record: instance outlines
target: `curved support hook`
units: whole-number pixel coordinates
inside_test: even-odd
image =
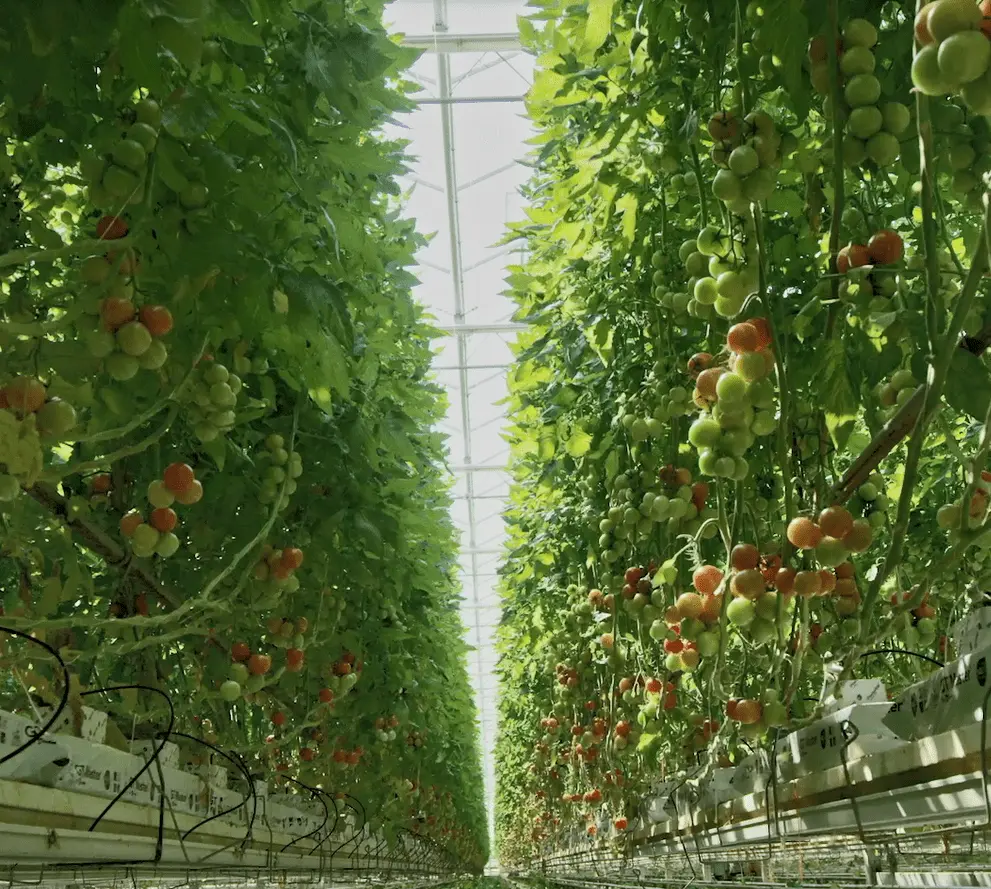
[[[55,725],[68,702],[70,691],[70,676],[67,666],[57,650],[47,643],[28,634],[5,626],[0,625],[0,632],[28,641],[41,647],[54,657],[62,669],[63,677],[63,688],[61,700],[46,724],[35,734],[14,750],[0,758],[0,765],[14,758],[34,744]]]

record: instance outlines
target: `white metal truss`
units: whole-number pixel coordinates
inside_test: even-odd
[[[435,370],[450,392],[450,414],[442,428],[451,433],[451,470],[456,480],[453,509],[462,533],[463,618],[473,650],[470,665],[479,713],[487,799],[492,817],[496,715],[495,654],[492,635],[500,613],[496,571],[503,544],[501,516],[509,490],[505,443],[501,437],[502,409],[493,407],[505,393],[493,395],[503,382],[511,358],[508,346],[526,326],[511,321],[511,310],[493,312],[497,300],[501,308],[505,265],[520,262],[518,248],[493,246],[501,232],[485,243],[478,243],[479,214],[503,213],[503,206],[492,206],[504,182],[523,182],[526,174],[518,162],[525,151],[522,138],[514,142],[502,138],[492,121],[522,117],[524,94],[530,84],[528,69],[533,64],[522,52],[517,32],[491,29],[469,34],[459,25],[483,15],[483,7],[504,13],[497,28],[511,26],[516,14],[525,14],[526,0],[429,0],[397,0],[395,7],[406,3],[411,17],[431,11],[433,22],[417,21],[401,42],[426,51],[413,76],[425,88],[415,99],[431,122],[428,149],[417,144],[416,127],[410,127],[412,156],[430,150],[432,164],[442,154],[443,177],[416,170],[407,182],[444,203],[444,255],[435,247],[419,264],[450,293],[450,306],[429,305],[449,346],[435,363]],[[472,111],[472,105],[490,108],[494,140],[477,155],[464,155],[466,116],[489,112]],[[441,227],[441,220],[418,220],[422,232]],[[500,345],[486,355],[479,343]]]

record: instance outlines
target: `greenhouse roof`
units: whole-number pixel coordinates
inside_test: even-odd
[[[496,693],[494,635],[500,613],[496,574],[504,537],[502,514],[508,490],[508,446],[501,433],[505,422],[506,371],[511,359],[510,345],[520,326],[512,322],[513,304],[503,295],[506,266],[520,261],[519,249],[499,245],[507,223],[523,217],[523,202],[518,191],[529,175],[521,163],[532,130],[521,101],[531,82],[534,60],[519,49],[516,20],[526,5],[519,0],[398,0],[387,10],[387,19],[405,42],[425,49],[410,75],[423,86],[417,110],[405,121],[415,162],[406,186],[409,192],[408,212],[416,218],[421,232],[436,234],[419,256],[417,296],[447,335],[440,339],[435,361],[436,376],[448,392],[450,407],[442,429],[450,436],[451,467],[455,474],[453,517],[461,533],[462,611],[472,652],[469,668],[480,714],[486,793],[491,819],[494,788],[493,750],[496,730]]]

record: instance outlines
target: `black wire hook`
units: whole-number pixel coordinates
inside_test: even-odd
[[[14,750],[0,758],[0,765],[2,765],[15,757],[33,745],[55,725],[68,702],[70,691],[70,674],[67,666],[57,650],[47,643],[28,634],[5,626],[0,625],[0,631],[16,637],[24,639],[43,648],[56,659],[63,672],[63,687],[61,700],[48,721],[39,731]]]

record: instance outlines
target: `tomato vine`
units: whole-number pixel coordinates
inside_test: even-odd
[[[382,137],[383,123],[410,108],[403,72],[416,56],[389,39],[381,27],[382,3],[169,0],[65,3],[14,0],[0,25],[0,535],[4,625],[27,630],[59,649],[73,676],[72,706],[92,688],[138,685],[170,695],[180,730],[246,755],[253,769],[273,777],[286,774],[360,800],[373,826],[392,838],[409,828],[441,843],[470,869],[480,868],[488,852],[474,711],[467,679],[443,438],[431,430],[444,411],[442,391],[428,378],[433,330],[411,297],[413,253],[423,241],[397,204],[405,145]],[[0,706],[10,709],[59,700],[61,673],[15,639],[3,642]],[[162,702],[133,693],[85,698],[112,715],[115,745],[157,730]]]
[[[540,128],[528,220],[512,231],[529,258],[509,276],[521,317],[528,321],[510,378],[515,484],[508,516],[510,543],[502,574],[505,596],[497,812],[500,859],[514,861],[597,834],[622,843],[654,784],[739,762],[754,747],[815,717],[836,676],[877,675],[895,695],[918,677],[896,656],[859,661],[864,651],[909,649],[941,660],[951,657],[950,628],[988,590],[988,430],[991,378],[988,365],[986,162],[991,7],[968,0],[938,0],[919,11],[914,2],[753,0],[729,10],[698,0],[666,5],[597,0],[579,6],[541,0],[521,30],[540,64],[527,107]]]

